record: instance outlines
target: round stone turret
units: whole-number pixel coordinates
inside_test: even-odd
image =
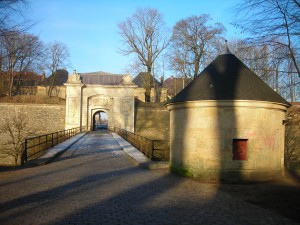
[[[280,177],[284,171],[284,128],[285,112],[290,104],[265,83],[233,54],[230,51],[226,43],[226,49],[211,63],[185,88],[167,103],[167,107],[170,112],[170,134],[171,170],[203,180],[217,180],[233,182],[250,181],[266,181]]]

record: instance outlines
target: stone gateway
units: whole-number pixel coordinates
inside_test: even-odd
[[[99,112],[106,112],[108,119],[108,128],[112,128],[117,127],[134,133],[134,105],[135,91],[137,87],[132,81],[132,77],[128,75],[122,76],[116,76],[113,84],[106,85],[95,82],[96,77],[92,74],[88,74],[83,80],[87,82],[82,82],[82,77],[74,71],[72,75],[69,75],[69,80],[65,83],[66,89],[66,114],[65,129],[68,129],[76,127],[80,127],[86,130],[92,130],[94,122],[95,114]],[[106,77],[112,80],[112,76],[102,75],[101,79],[105,80]],[[92,80],[92,82],[88,81]]]

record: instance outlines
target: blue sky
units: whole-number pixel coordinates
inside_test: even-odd
[[[38,35],[43,42],[47,43],[57,41],[64,43],[68,48],[70,52],[71,67],[67,68],[70,74],[74,68],[79,72],[89,72],[102,71],[121,74],[126,72],[126,67],[130,61],[130,57],[121,55],[118,51],[122,46],[121,38],[118,33],[118,24],[124,21],[133,15],[137,8],[151,7],[157,9],[162,15],[167,26],[171,29],[177,21],[193,15],[210,14],[214,22],[221,22],[227,28],[226,39],[238,37],[239,33],[230,23],[234,18],[233,8],[240,0],[126,0],[62,0],[29,0],[29,18],[34,21],[39,21],[29,32]]]

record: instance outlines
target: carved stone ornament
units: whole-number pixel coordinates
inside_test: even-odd
[[[94,97],[96,98],[92,98],[91,101],[91,105],[94,106],[98,106],[107,107],[111,105],[111,102],[109,98],[101,97]]]
[[[133,85],[134,83],[132,81],[132,77],[129,75],[125,75],[122,77],[123,81],[122,84],[125,85]]]
[[[73,83],[77,84],[82,83],[81,78],[80,80],[80,75],[76,73],[76,70],[74,70],[72,75],[69,74],[68,77],[67,83]]]
[[[123,100],[123,113],[126,117],[127,116],[131,113],[132,109],[132,101],[130,100]]]

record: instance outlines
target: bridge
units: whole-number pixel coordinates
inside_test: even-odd
[[[290,224],[296,224],[290,220],[253,205],[232,197],[218,189],[218,185],[198,182],[191,179],[183,178],[170,174],[167,169],[159,169],[151,170],[137,165],[133,152],[130,156],[123,150],[131,146],[117,135],[104,131],[89,132],[80,138],[62,154],[50,163],[42,166],[32,167],[14,171],[5,171],[0,173],[0,224],[81,224],[175,224]]]

